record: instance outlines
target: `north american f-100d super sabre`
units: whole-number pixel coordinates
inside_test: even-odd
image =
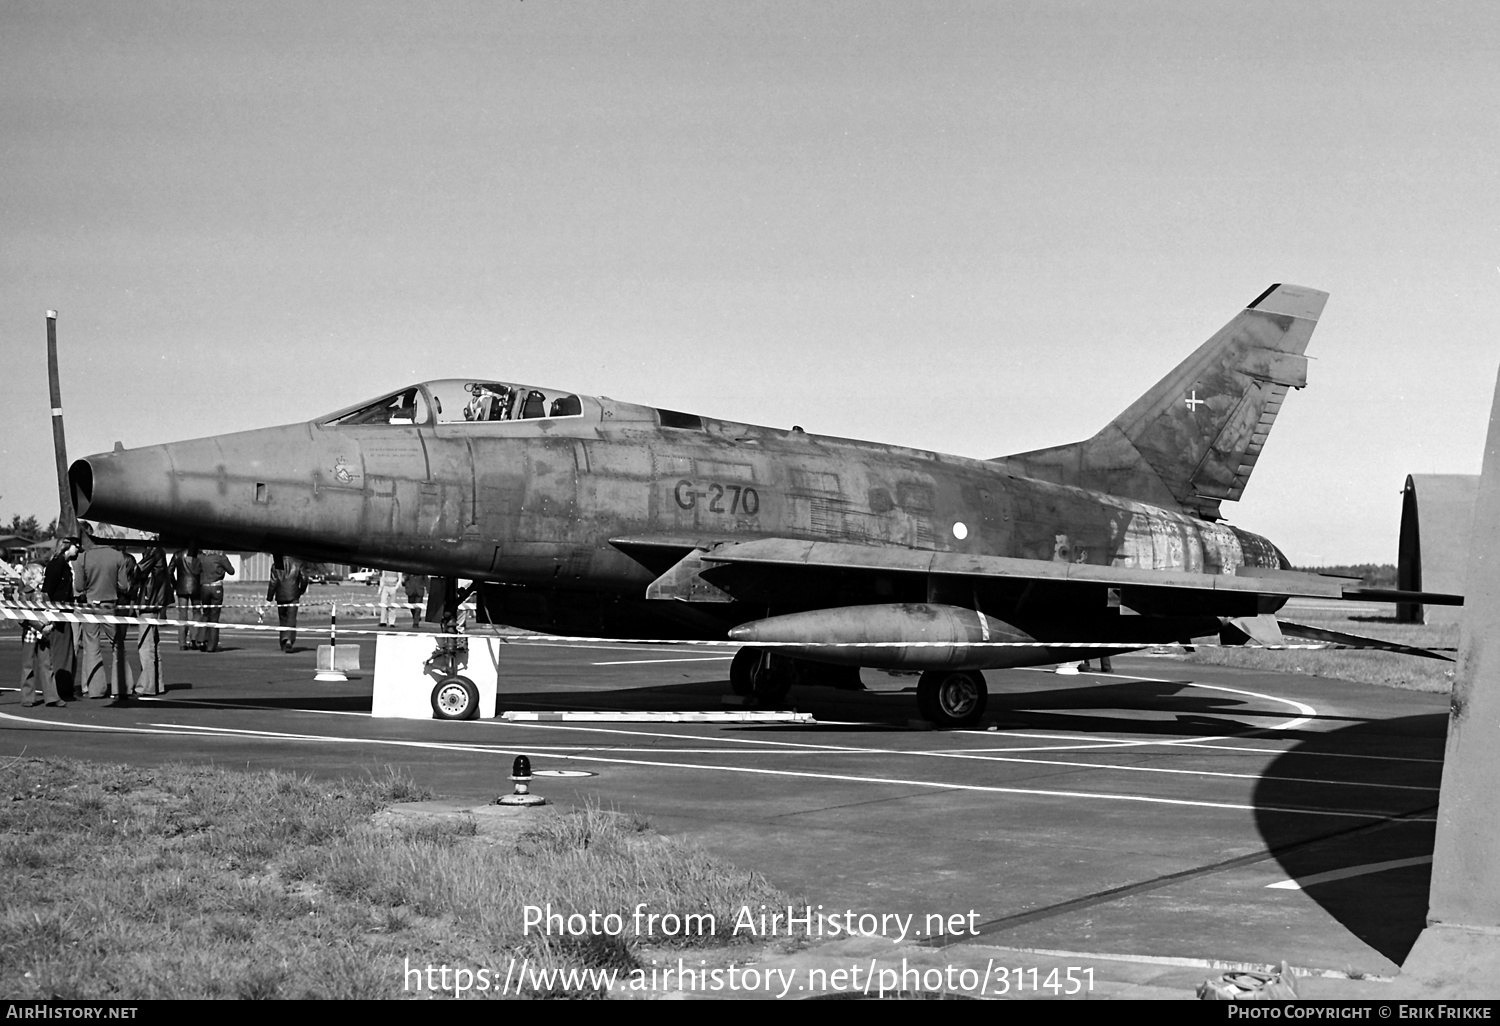
[[[1242,639],[1278,631],[1273,614],[1292,596],[1351,597],[1351,583],[1296,572],[1270,540],[1223,523],[1219,504],[1240,498],[1287,392],[1306,385],[1305,348],[1328,296],[1312,289],[1274,284],[1095,436],[1073,444],[984,460],[736,423],[503,379],[423,381],[304,423],[92,455],[71,464],[69,479],[79,515],[223,547],[276,552],[478,582],[482,615],[493,622],[573,636],[741,640],[730,674],[735,690],[774,702],[795,682],[856,686],[860,666],[922,671],[917,694],[924,717],[944,725],[973,725],[985,710],[983,669],[1049,663],[1216,634]],[[1056,647],[1070,641],[1119,646],[1088,650]]]

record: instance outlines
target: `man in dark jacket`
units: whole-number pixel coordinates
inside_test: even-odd
[[[52,663],[53,647],[61,636],[55,629],[62,624],[39,620],[21,622],[21,640],[22,646],[20,692],[22,706],[29,707],[42,704],[61,707],[67,704],[59,695],[55,671]],[[34,589],[24,585],[19,597],[24,604],[39,603],[45,598],[39,587]]]
[[[165,553],[158,542],[147,547],[136,567],[133,597],[137,616],[161,618],[167,607],[174,604],[174,589]],[[138,653],[142,670],[132,689],[134,694],[140,696],[156,696],[165,691],[161,673],[159,654],[159,625],[142,623],[139,634]]]
[[[267,599],[277,604],[278,620],[281,627],[280,636],[280,648],[289,654],[294,648],[300,599],[307,588],[307,581],[302,561],[296,558],[273,555],[273,564]]]
[[[409,574],[404,577],[403,583],[411,613],[413,630],[420,626],[420,619],[422,611],[422,605],[428,584],[428,579],[426,575]]]
[[[184,621],[197,619],[197,598],[200,586],[199,581],[201,568],[197,545],[193,545],[173,556],[170,570],[178,603],[179,617]],[[185,622],[179,632],[179,650],[196,648],[196,629],[188,627]]]
[[[79,542],[75,537],[58,540],[55,553],[46,565],[42,589],[44,600],[51,604],[71,608],[74,602],[73,581],[73,561],[79,553]],[[75,689],[76,653],[76,640],[73,623],[53,622],[48,638],[51,664],[58,692],[67,699],[81,697],[81,688]]]
[[[198,618],[215,625],[220,621],[224,595],[223,577],[236,574],[232,564],[226,555],[217,551],[207,551],[200,556],[199,595],[198,600],[201,605]],[[197,644],[202,651],[218,652],[219,629],[216,625],[197,628]]]

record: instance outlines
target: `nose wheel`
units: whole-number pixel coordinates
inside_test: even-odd
[[[941,727],[955,728],[972,727],[979,723],[987,703],[987,687],[982,674],[976,671],[943,670],[923,672],[918,685],[918,704],[923,718]]]
[[[435,718],[443,720],[468,720],[479,716],[480,698],[478,687],[466,677],[455,675],[440,680],[432,690],[431,703]]]

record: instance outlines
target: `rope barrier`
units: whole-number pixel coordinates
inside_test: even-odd
[[[319,600],[277,603],[272,601],[220,603],[201,603],[178,596],[173,604],[189,605],[199,609],[245,609],[262,610],[270,608],[296,607],[302,610],[328,608],[341,604],[346,608],[359,608],[382,609],[386,608],[415,609],[426,609],[426,602],[395,602],[385,605],[375,602],[346,602],[340,603],[336,600]],[[67,603],[25,600],[19,602],[7,595],[6,600],[26,608],[46,608],[69,609],[76,607]],[[121,602],[117,608],[161,608],[158,606],[134,606]],[[471,610],[477,606],[472,599],[462,605]]]

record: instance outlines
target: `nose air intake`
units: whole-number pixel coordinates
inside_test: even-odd
[[[92,502],[94,482],[93,468],[87,459],[77,459],[71,465],[68,472],[68,478],[74,507],[78,516],[86,515]]]

